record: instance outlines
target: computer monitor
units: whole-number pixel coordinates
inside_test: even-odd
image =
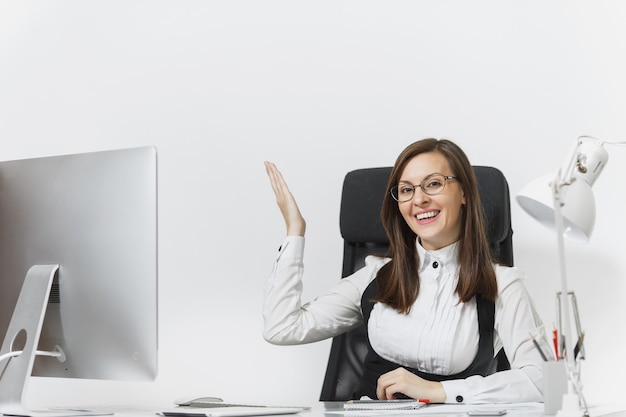
[[[0,413],[35,415],[24,403],[27,383],[31,376],[117,380],[153,380],[157,375],[157,153],[154,147],[135,148],[0,162],[0,339],[4,338],[0,362]],[[45,356],[47,352],[55,352],[53,357]]]

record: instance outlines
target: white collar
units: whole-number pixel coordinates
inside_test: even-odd
[[[431,264],[433,260],[436,260],[440,263],[447,264],[457,263],[457,253],[458,241],[440,249],[432,251],[429,251],[423,248],[417,237],[416,242],[416,246],[418,253],[420,263],[419,268],[420,272],[423,271],[424,267]]]

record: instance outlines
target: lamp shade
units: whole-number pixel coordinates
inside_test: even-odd
[[[562,187],[560,198],[564,229],[563,236],[578,243],[587,243],[592,233],[595,221],[595,201],[591,186],[587,181],[578,179],[567,185]],[[534,180],[524,187],[516,197],[519,205],[531,216],[544,225],[554,230],[556,228],[555,223],[553,189],[554,175],[548,174]]]

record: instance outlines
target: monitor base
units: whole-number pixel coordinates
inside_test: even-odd
[[[0,415],[20,416],[61,415],[61,410],[42,413],[28,410],[24,403],[26,391],[36,355],[51,288],[53,280],[59,268],[58,264],[53,265],[34,265],[28,270],[5,337],[0,352],[3,359],[0,363]]]

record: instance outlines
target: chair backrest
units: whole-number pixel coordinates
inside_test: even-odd
[[[364,266],[364,258],[369,254],[386,255],[389,247],[387,237],[381,222],[380,212],[390,173],[391,167],[361,169],[349,172],[344,179],[340,212],[340,228],[344,243],[344,252],[342,278]],[[491,253],[500,263],[513,266],[512,234],[510,208],[510,198],[508,184],[502,172],[495,168],[483,166],[474,166],[480,195]],[[367,351],[367,342],[363,326],[333,338],[325,377],[320,397],[320,401],[344,401],[350,399],[357,388],[362,372],[362,364]],[[498,370],[507,369],[509,364],[502,351],[498,355]]]

